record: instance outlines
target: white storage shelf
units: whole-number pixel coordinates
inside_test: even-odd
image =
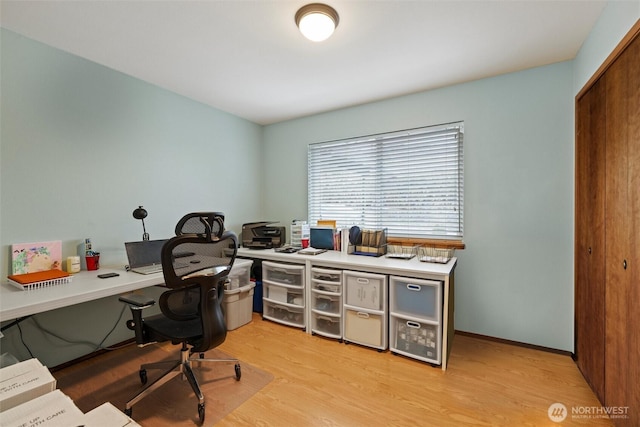
[[[262,263],[263,269],[263,318],[291,326],[306,328],[306,314],[305,279],[305,267],[300,265],[292,265],[269,262],[266,261]]]
[[[318,334],[327,337],[342,340],[342,271],[329,269],[317,268],[311,268],[311,329],[312,333]]]
[[[343,276],[345,298],[343,306],[343,317],[344,321],[343,334],[345,343],[351,342],[375,348],[380,351],[387,350],[388,344],[387,318],[388,314],[387,297],[387,275],[350,271],[344,271]]]

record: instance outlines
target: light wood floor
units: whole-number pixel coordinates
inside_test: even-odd
[[[611,422],[605,419],[571,417],[572,408],[599,407],[598,402],[570,357],[462,335],[455,335],[447,372],[409,358],[306,334],[300,330],[265,321],[255,313],[252,322],[230,332],[220,349],[274,375],[273,381],[216,425],[221,426],[523,426],[571,425],[612,426]],[[563,403],[568,411],[568,418],[559,425],[548,418],[549,405]]]

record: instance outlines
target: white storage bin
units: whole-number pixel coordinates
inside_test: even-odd
[[[312,331],[322,335],[334,338],[341,338],[341,328],[340,317],[335,317],[329,316],[323,313],[319,313],[314,311],[312,314]]]
[[[249,323],[252,319],[253,298],[255,283],[249,282],[248,284],[239,288],[224,291],[223,305],[225,322],[227,330],[232,330]]]
[[[401,277],[391,276],[389,285],[390,301],[390,312],[393,314],[402,314],[413,317],[418,317],[424,320],[430,320],[436,322],[440,322],[442,309],[442,282],[438,281],[414,279]]]
[[[423,323],[398,317],[392,315],[390,318],[390,329],[391,333],[390,344],[391,351],[424,361],[437,364],[441,364],[441,326],[437,324]]]
[[[292,307],[279,304],[264,300],[263,317],[275,321],[292,326],[300,327],[304,327],[304,307]]]
[[[264,297],[270,300],[279,302],[283,303],[287,303],[288,290],[284,287],[273,285],[274,286],[267,284],[263,284],[263,293]]]
[[[385,339],[386,331],[384,327],[386,319],[382,315],[378,314],[348,309],[345,309],[345,317],[344,340],[382,349],[386,349],[386,343]]]
[[[342,308],[341,303],[340,296],[323,294],[318,292],[313,292],[313,308],[319,311],[336,314],[339,314]]]
[[[336,270],[316,268],[312,268],[311,273],[312,279],[314,282],[335,284],[335,283],[340,284],[342,280],[342,270]]]
[[[228,276],[229,282],[226,289],[229,290],[236,289],[247,285],[250,281],[250,272],[253,262],[254,261],[250,260],[235,258],[232,268]]]
[[[344,271],[345,290],[346,296],[345,303],[350,306],[359,307],[374,310],[383,310],[384,306],[384,299],[386,295],[385,291],[386,287],[386,276],[377,274],[358,272]]]
[[[302,287],[304,283],[304,265],[293,265],[281,264],[263,261],[262,265],[263,267],[263,282],[271,282],[287,286],[298,287]]]

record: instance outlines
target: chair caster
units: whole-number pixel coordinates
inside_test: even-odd
[[[146,384],[148,379],[147,376],[147,371],[144,369],[140,369],[139,374],[141,383],[144,385]]]
[[[201,425],[204,424],[205,416],[205,407],[204,403],[200,403],[202,404],[198,404],[198,412],[199,420]]]
[[[127,415],[129,417],[133,416],[132,415],[132,408],[128,408],[130,409],[125,409],[124,411],[125,415]]]
[[[239,363],[236,363],[234,367],[235,371],[235,377],[238,382],[241,378],[241,367]]]

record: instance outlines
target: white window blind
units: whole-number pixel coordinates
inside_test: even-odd
[[[318,219],[336,220],[339,227],[387,228],[390,236],[463,240],[463,142],[464,126],[462,122],[454,123],[349,139],[310,144],[308,150],[308,212],[310,224],[315,224]]]

